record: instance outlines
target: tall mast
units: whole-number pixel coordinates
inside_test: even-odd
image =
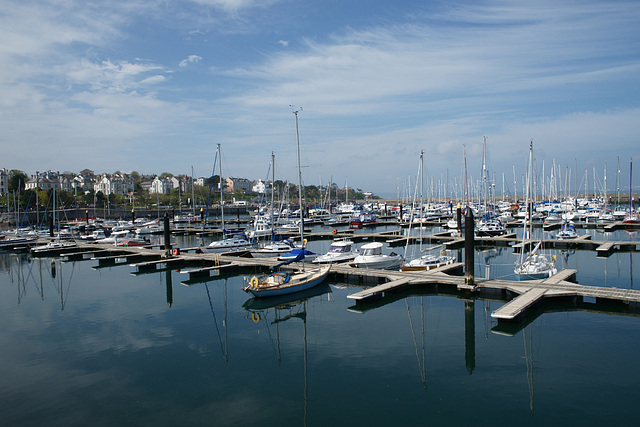
[[[219,162],[219,170],[220,178],[219,182],[220,188],[220,194],[221,216],[221,221],[223,237],[224,239],[225,234],[224,211],[224,201],[223,196],[224,190],[222,172],[222,168],[221,147],[218,142],[217,146]]]
[[[617,205],[620,205],[620,161],[618,156],[617,158],[617,176],[616,181],[617,201]]]
[[[488,201],[487,188],[487,181],[486,156],[486,136],[483,136],[483,155],[482,178],[482,194],[485,214],[487,210]]]
[[[193,175],[194,177],[194,170],[192,165],[191,168],[191,178],[192,196],[192,202],[193,214],[194,218],[196,214],[195,207],[195,199],[194,194],[195,196],[194,187],[194,180]]]
[[[630,215],[631,215],[633,211],[632,206],[633,206],[632,199],[632,157],[630,160],[630,180],[629,199],[629,211]]]
[[[271,199],[271,204],[270,208],[271,214],[271,223],[272,231],[275,230],[274,214],[275,204],[274,194],[275,190],[274,191],[275,179],[275,156],[273,152],[272,152],[271,156],[272,168],[272,178]]]
[[[300,222],[300,234],[301,242],[304,250],[304,218],[302,200],[302,180],[301,171],[300,152],[299,137],[298,116],[298,112],[303,109],[301,107],[300,110],[295,110],[293,113],[295,117],[296,135],[297,152],[298,174],[298,186],[299,200]]]

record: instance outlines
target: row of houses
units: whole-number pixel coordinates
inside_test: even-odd
[[[101,192],[106,195],[116,194],[126,196],[132,195],[135,190],[135,184],[132,176],[124,173],[104,174],[98,176],[77,174],[79,175],[63,174],[56,172],[49,171],[45,172],[36,172],[25,184],[25,189],[60,190],[75,194],[88,191]],[[139,177],[142,179],[141,186],[142,190],[154,194],[167,194],[177,188],[182,194],[191,192],[194,184],[204,186],[205,178],[194,179],[185,175],[166,177],[148,175]],[[225,178],[224,183],[224,188],[227,193],[232,193],[239,189],[246,192],[264,193],[268,185],[261,180],[253,181],[244,178]],[[6,169],[0,169],[0,194],[7,194],[10,172]]]

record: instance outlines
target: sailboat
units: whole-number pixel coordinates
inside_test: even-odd
[[[486,137],[483,137],[483,165],[482,169],[483,191],[483,215],[477,222],[475,229],[476,236],[481,237],[489,236],[489,237],[502,235],[506,234],[506,228],[493,209],[493,195],[491,198],[491,207],[489,203],[488,174],[486,166]]]
[[[556,238],[561,239],[573,239],[578,237],[578,234],[575,227],[573,223],[569,221],[565,221],[562,226],[561,228],[556,235]]]
[[[224,190],[221,165],[222,164],[220,144],[217,144],[217,157],[219,160],[220,165],[219,169],[220,175],[220,197],[221,219],[221,225],[223,234],[223,238],[220,240],[211,242],[209,245],[203,248],[205,252],[211,252],[215,253],[244,250],[249,249],[252,245],[244,235],[243,233],[235,234],[229,237],[225,237],[227,230],[225,230],[224,213],[224,202],[223,198]],[[213,180],[215,169],[215,161],[214,164],[211,180]]]
[[[34,255],[43,254],[47,253],[52,250],[56,250],[75,247],[76,245],[75,241],[63,241],[61,238],[60,231],[58,231],[55,239],[43,245],[39,245],[31,248],[31,253]],[[56,221],[60,219],[56,217],[56,190],[57,189],[53,188],[53,199],[52,224],[59,229],[59,225]]]
[[[298,115],[299,110],[295,110],[296,137],[297,149],[299,206],[301,215],[300,237],[303,251],[296,257],[278,264],[273,267],[274,272],[266,276],[261,277],[253,276],[250,280],[248,285],[242,288],[247,292],[251,293],[254,297],[266,297],[284,295],[309,289],[323,282],[331,269],[331,265],[323,266],[309,270],[305,270],[304,263],[304,252],[306,241],[304,238],[304,228],[302,224],[304,220],[302,198],[302,180],[300,160],[300,153]],[[302,271],[291,274],[283,271],[277,271],[278,268],[296,261],[302,261]]]
[[[422,226],[420,226],[419,247],[420,256],[416,258],[407,261],[399,268],[403,271],[409,271],[428,270],[454,263],[455,257],[448,255],[444,246],[440,246],[422,249]],[[420,211],[422,213],[423,197],[422,183],[423,169],[423,159],[424,151],[421,150],[418,177],[416,184],[416,190],[414,193],[414,205],[418,186],[419,183],[421,190]],[[415,209],[412,206],[410,223],[408,230],[408,235],[410,235],[413,220],[412,216]],[[405,247],[405,253],[402,259],[407,260],[407,251],[411,240],[407,237],[407,243]],[[435,249],[441,249],[437,255],[432,253]]]
[[[268,223],[265,219],[260,219],[260,212],[256,217],[254,229],[248,232],[249,239],[261,235],[265,235],[259,230],[266,230],[271,236],[271,242],[256,248],[251,249],[251,253],[252,257],[256,258],[277,257],[285,254],[296,248],[294,242],[290,239],[276,240],[275,229],[274,230],[275,218],[274,216],[275,210],[274,189],[275,185],[275,156],[272,151],[271,158],[271,169],[272,177],[271,194],[270,217]]]
[[[555,256],[550,260],[543,254],[538,251],[542,249],[542,241],[538,241],[535,246],[525,258],[525,253],[532,244],[531,238],[532,234],[532,215],[527,215],[528,228],[525,226],[519,261],[516,262],[514,272],[519,280],[526,280],[546,278],[558,273],[555,264]],[[531,190],[533,179],[533,143],[531,140],[529,155],[529,167],[525,200],[528,206],[533,208],[530,204]]]

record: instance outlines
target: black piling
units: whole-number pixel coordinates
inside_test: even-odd
[[[462,230],[462,212],[461,205],[459,202],[457,205],[456,215],[457,223],[457,228],[458,232],[461,232]]]
[[[166,253],[171,253],[172,245],[171,247],[170,234],[169,218],[167,214],[165,212],[164,221],[164,249],[168,252]]]
[[[54,225],[53,216],[51,215],[49,215],[49,235],[50,237],[54,237]]]
[[[169,307],[172,307],[173,301],[172,279],[172,277],[171,270],[167,270],[169,271],[166,271],[166,291],[167,303]]]
[[[474,285],[474,217],[471,208],[467,206],[466,210],[465,219],[464,237],[465,243],[465,284],[470,285]]]
[[[475,368],[475,315],[474,308],[475,300],[465,301],[465,363],[469,374],[471,374]]]

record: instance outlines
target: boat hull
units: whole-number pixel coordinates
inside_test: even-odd
[[[289,282],[278,286],[267,286],[263,287],[259,286],[248,286],[243,289],[250,293],[255,297],[270,297],[284,295],[306,290],[318,285],[325,280],[330,270],[330,266],[306,273],[294,274]]]

